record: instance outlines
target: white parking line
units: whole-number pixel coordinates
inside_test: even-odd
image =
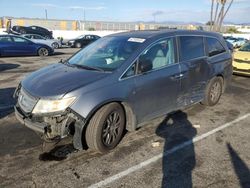
[[[206,138],[211,135],[215,134],[215,133],[228,127],[240,121],[249,117],[250,117],[250,113],[248,113],[232,121],[218,127],[210,131],[185,142],[172,148],[173,149],[168,150],[165,152],[155,156],[147,160],[142,162],[123,171],[99,182],[91,185],[90,184],[89,188],[97,188],[102,187],[119,179],[136,171],[140,169],[149,165],[150,164],[155,162],[163,157],[173,153],[191,144],[197,142]]]
[[[14,107],[14,105],[8,105],[10,106],[6,106],[0,107],[0,110],[4,110],[9,109]]]

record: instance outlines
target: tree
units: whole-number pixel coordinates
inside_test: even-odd
[[[233,0],[231,0],[230,1],[230,3],[227,3],[229,0],[210,0],[212,1],[211,4],[210,21],[209,23],[211,32],[212,31],[216,31],[220,32],[221,30],[222,25],[223,21],[229,10],[233,2]],[[214,12],[214,5],[215,1],[216,1],[216,7]],[[227,9],[226,7],[227,5]]]

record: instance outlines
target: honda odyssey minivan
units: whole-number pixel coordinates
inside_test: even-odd
[[[230,80],[232,73],[232,59],[231,54],[223,38],[220,34],[202,31],[169,30],[135,31],[115,34],[104,37],[98,40],[81,50],[65,61],[61,61],[34,72],[21,81],[15,92],[17,100],[15,111],[17,119],[23,124],[33,130],[42,134],[44,139],[52,140],[56,138],[61,139],[71,135],[73,144],[76,149],[82,149],[85,142],[91,148],[99,152],[105,152],[114,148],[122,138],[124,130],[133,131],[140,127],[147,121],[157,117],[165,115],[176,110],[185,108],[197,103],[212,106],[217,103]]]

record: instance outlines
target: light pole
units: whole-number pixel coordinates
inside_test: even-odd
[[[45,9],[45,15],[46,21],[48,19],[47,14],[47,9]]]

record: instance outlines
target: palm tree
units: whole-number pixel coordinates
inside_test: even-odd
[[[212,0],[210,16],[210,29],[211,31],[215,31],[220,32],[222,27],[223,21],[229,10],[233,2],[233,0],[231,0],[225,12],[225,7],[227,3],[227,0],[216,0],[216,5],[215,13],[213,16],[214,10],[214,2],[215,0]],[[219,10],[219,14],[218,12]],[[212,24],[213,22],[213,26]]]

